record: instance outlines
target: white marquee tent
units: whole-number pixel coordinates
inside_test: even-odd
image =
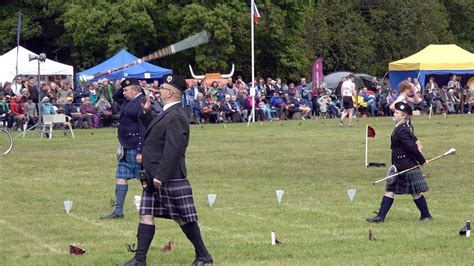
[[[16,74],[16,63],[17,49],[16,47],[11,50],[0,57],[0,82],[4,83],[7,81],[12,82]],[[37,55],[32,52],[21,46],[19,46],[18,57],[18,74],[23,75],[36,76],[38,73],[38,60],[29,61],[29,54]],[[67,75],[73,77],[73,67],[68,65],[64,64],[48,59],[46,61],[40,64],[40,72],[41,76],[46,75]]]

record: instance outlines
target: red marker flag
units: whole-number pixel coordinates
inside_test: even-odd
[[[368,126],[367,129],[367,137],[370,138],[374,138],[376,134],[375,129],[370,126]]]

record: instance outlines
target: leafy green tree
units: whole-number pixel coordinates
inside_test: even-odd
[[[65,4],[64,13],[57,19],[58,23],[63,23],[65,31],[63,37],[59,42],[63,45],[69,47],[72,57],[79,68],[84,68],[89,67],[114,54],[123,48],[128,49],[132,54],[142,55],[148,48],[149,43],[155,44],[156,36],[156,32],[153,21],[148,11],[153,9],[154,5],[154,1],[143,0],[141,1],[121,1],[120,3],[103,0],[97,0],[86,3],[73,1]]]

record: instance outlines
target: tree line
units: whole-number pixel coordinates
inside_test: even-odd
[[[208,72],[228,73],[233,62],[237,68],[236,72],[249,81],[251,72],[250,43],[250,1],[234,0],[163,0],[159,1],[145,0],[23,0],[19,1],[5,1],[0,10],[0,54],[16,46],[18,11],[23,10],[20,45],[37,53],[45,52],[50,59],[74,65],[76,72],[91,67],[111,56],[123,48],[140,57],[183,39],[204,29],[212,33],[209,44],[152,62],[189,77],[188,63],[192,65],[196,74]],[[470,0],[260,0],[255,0],[262,16],[255,28],[255,40],[256,70],[258,75],[296,80],[303,76],[310,77],[312,62],[319,56],[324,57],[324,69],[326,73],[343,70],[368,73],[374,75],[383,75],[387,70],[389,62],[400,59],[414,53],[430,44],[455,43],[469,51],[474,52],[474,6]]]

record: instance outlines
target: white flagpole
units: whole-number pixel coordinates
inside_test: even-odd
[[[366,140],[365,151],[365,167],[369,166],[368,165],[368,125],[366,125],[366,129],[365,136]]]
[[[252,122],[255,122],[255,73],[254,58],[255,60],[254,49],[254,8],[255,4],[254,0],[251,0],[251,59],[252,79],[252,85],[250,95],[251,93],[252,99],[252,109],[251,113],[252,117]]]

